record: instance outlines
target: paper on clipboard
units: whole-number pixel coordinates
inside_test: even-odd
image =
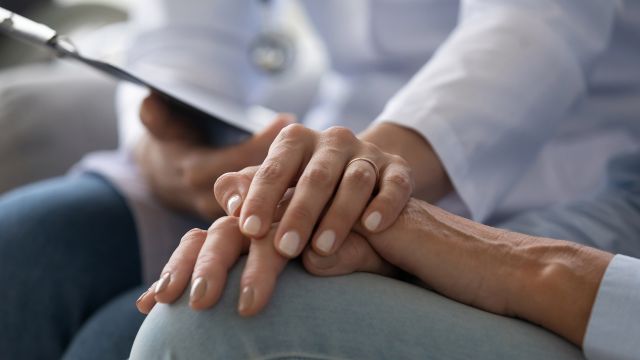
[[[59,36],[55,30],[6,10],[0,7],[0,32],[35,45],[48,48],[54,52],[58,57],[76,60],[116,79],[129,82],[147,88],[163,97],[173,108],[180,112],[200,131],[205,135],[205,140],[210,144],[216,146],[226,146],[235,144],[245,140],[265,127],[267,123],[275,117],[275,113],[267,108],[257,106],[247,109],[240,106],[235,106],[206,95],[196,87],[176,81],[171,81],[164,72],[159,69],[151,69],[147,68],[143,71],[134,73],[130,69],[126,70],[107,62],[86,57],[80,54],[73,44],[64,38]]]

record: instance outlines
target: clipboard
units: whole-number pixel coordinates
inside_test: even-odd
[[[254,107],[248,110],[240,107],[234,107],[198,93],[175,89],[171,86],[160,83],[107,62],[83,56],[71,42],[47,26],[36,22],[0,7],[0,32],[4,33],[13,38],[50,50],[56,57],[73,60],[84,64],[117,80],[125,81],[148,89],[163,98],[172,109],[188,120],[197,131],[202,134],[206,143],[212,146],[221,147],[233,145],[246,140],[264,128],[267,122],[275,117],[276,113],[263,107]]]

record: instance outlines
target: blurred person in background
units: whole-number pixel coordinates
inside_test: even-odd
[[[339,124],[360,135],[349,137],[350,155],[374,155],[411,180],[398,182],[402,196],[390,206],[396,212],[372,221],[379,227],[389,227],[411,195],[479,221],[494,224],[528,210],[567,202],[597,190],[607,164],[616,156],[637,148],[640,74],[636,71],[640,49],[630,43],[640,33],[639,6],[635,2],[567,1],[412,1],[400,4],[392,1],[303,1],[330,58],[330,68],[321,78],[306,71],[317,55],[286,26],[290,1],[202,1],[185,2],[141,1],[134,15],[140,36],[129,53],[130,67],[163,69],[181,83],[192,83],[210,96],[244,106],[259,104],[296,115],[314,134],[303,138],[299,127],[290,127],[291,116],[281,116],[247,143],[215,150],[202,144],[158,98],[124,86],[120,93],[122,151],[89,156],[73,175],[18,190],[0,199],[0,279],[11,291],[0,309],[1,350],[14,357],[29,358],[58,357],[66,351],[66,358],[125,357],[142,319],[131,306],[141,291],[140,283],[157,278],[183,232],[195,226],[203,227],[225,213],[212,196],[211,188],[219,175],[262,163],[274,138],[292,137],[311,159],[323,150],[307,144],[329,144],[346,137],[344,128],[326,129]],[[260,36],[270,32],[285,33],[284,51],[294,52],[280,67],[263,63],[251,55]],[[309,241],[316,218],[312,216],[303,224],[304,242]],[[614,243],[604,250],[632,255],[629,249]],[[343,167],[352,159],[337,156],[329,167]],[[263,235],[270,223],[265,219],[256,232]],[[384,277],[366,280],[386,284]],[[380,212],[388,203],[378,202]]]

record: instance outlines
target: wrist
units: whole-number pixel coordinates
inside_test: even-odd
[[[509,302],[515,315],[535,323],[556,333],[575,344],[581,347],[595,298],[605,271],[613,255],[603,251],[566,241],[533,237],[522,235],[527,238],[519,249],[519,254],[521,267],[516,273]]]
[[[428,141],[420,134],[408,128],[392,123],[383,122],[375,124],[359,135],[360,139],[374,144],[379,147],[382,151],[403,157],[410,164],[415,182],[414,196],[432,203],[436,202],[452,191],[453,187],[441,161]]]

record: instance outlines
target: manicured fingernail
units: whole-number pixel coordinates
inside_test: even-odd
[[[382,219],[382,215],[378,212],[377,211],[372,213],[365,219],[364,224],[365,228],[370,231],[375,231],[378,227],[380,224]]]
[[[141,301],[147,294],[150,291],[148,290],[146,291],[140,295],[140,296],[136,301],[136,305],[138,305]]]
[[[334,231],[330,230],[325,230],[318,238],[316,244],[317,248],[321,251],[325,253],[329,253],[333,247],[334,244],[336,239],[336,235]]]
[[[299,234],[295,231],[289,231],[283,235],[278,245],[281,252],[288,256],[293,257],[297,255],[299,244],[300,246],[300,238]]]
[[[262,223],[259,217],[255,215],[251,215],[251,216],[247,218],[243,225],[243,230],[246,234],[251,235],[257,235],[259,232],[261,228],[261,223]]]
[[[228,200],[227,205],[228,214],[232,216],[233,216],[240,205],[242,198],[238,195],[234,195]]]
[[[238,312],[242,314],[247,313],[253,305],[255,292],[252,286],[247,286],[242,289],[239,300],[238,308]]]
[[[166,289],[170,281],[171,275],[170,273],[164,273],[158,282],[155,288],[155,294],[159,294],[160,293]]]
[[[191,302],[195,302],[199,300],[204,296],[206,292],[207,284],[205,280],[201,277],[198,277],[193,281],[190,293],[190,300]]]

